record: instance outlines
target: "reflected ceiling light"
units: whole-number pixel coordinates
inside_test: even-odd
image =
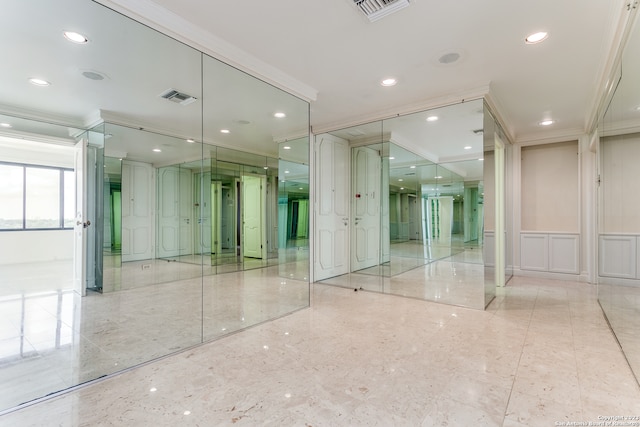
[[[404,187],[401,187],[400,190],[404,190]]]
[[[160,153],[162,150],[158,148],[155,148],[151,151],[155,152]]]
[[[264,166],[263,168],[264,170],[268,170],[268,166]]]
[[[640,111],[640,105],[636,107],[635,108],[636,111]]]
[[[546,119],[548,120],[544,120],[540,122],[539,121],[539,125],[544,126],[548,126],[554,123],[554,121],[550,119]]]
[[[155,387],[153,387],[148,391],[153,392],[157,391],[157,388]]]
[[[275,114],[274,112],[274,117],[279,118],[285,118],[286,116],[286,114],[282,112],[276,112]]]
[[[441,176],[436,176],[433,178],[437,179],[441,179],[443,177]]]
[[[190,138],[186,140],[186,142],[191,143],[195,143],[195,140]]]
[[[7,128],[11,128],[12,126],[11,124],[7,123],[0,123],[0,127]]]
[[[397,79],[393,78],[386,78],[381,81],[381,85],[387,87],[393,86],[396,85],[397,81]]]
[[[31,84],[42,87],[49,86],[51,83],[45,80],[38,78],[30,78],[29,81]]]
[[[303,190],[303,187],[299,187],[299,190]]]
[[[525,38],[525,43],[528,44],[534,44],[539,43],[543,41],[548,38],[548,33],[546,32],[537,32],[532,34],[531,34]]]
[[[482,161],[485,159],[483,158],[479,158],[478,161]]]
[[[411,165],[410,168],[410,169],[414,169],[417,167],[415,165]]]
[[[389,160],[395,160],[395,157],[389,157]]]
[[[220,132],[226,134],[230,133],[230,130],[226,129],[221,129]]]
[[[426,121],[431,122],[437,121],[439,119],[438,116],[430,116],[426,118]]]
[[[88,38],[81,34],[76,32],[70,31],[64,31],[63,34],[66,39],[74,43],[81,44],[85,44],[88,42]]]
[[[285,169],[285,174],[287,174],[291,172],[287,170],[286,171]]]
[[[465,150],[469,150],[473,148],[470,146],[465,146],[464,148]]]
[[[284,146],[283,149],[285,150],[289,150],[292,148],[289,146]]]
[[[190,415],[191,413],[191,411],[187,410],[182,413],[186,416]]]

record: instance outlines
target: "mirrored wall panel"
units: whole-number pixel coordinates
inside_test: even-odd
[[[350,162],[341,165],[342,181],[349,180],[351,184],[345,195],[339,194],[337,186],[325,181],[318,182],[319,217],[326,211],[326,223],[318,223],[316,278],[330,284],[382,292],[483,309],[495,296],[495,280],[485,281],[485,237],[486,233],[485,198],[484,122],[486,118],[482,99],[399,117],[316,136],[316,145],[323,177],[331,175],[322,165],[337,156],[350,155]],[[350,264],[341,268],[328,256],[330,247],[334,253],[342,253],[345,241],[350,247]],[[341,240],[341,226],[352,229],[348,240]]]
[[[637,379],[640,378],[640,273],[640,259],[640,223],[637,184],[640,178],[636,161],[640,155],[640,90],[636,77],[640,71],[640,61],[637,54],[640,48],[640,27],[636,22],[622,56],[621,71],[617,76],[617,88],[600,124],[599,164],[600,168],[598,239],[598,293],[599,301],[613,331]]]
[[[9,0],[0,19],[0,34],[5,41],[19,36],[30,42],[28,53],[13,45],[4,50],[4,59],[13,66],[0,69],[0,170],[0,403],[1,412],[294,311],[309,306],[309,107],[308,103],[96,3],[87,0],[29,1]],[[75,44],[63,36],[66,30],[83,34],[87,41]],[[28,81],[34,76],[49,83],[37,87]]]

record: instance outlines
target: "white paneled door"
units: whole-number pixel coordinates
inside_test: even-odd
[[[380,213],[381,199],[381,160],[380,153],[373,149],[365,147],[355,147],[352,154],[352,202],[353,223],[351,259],[351,270],[355,271],[371,267],[379,264],[380,244],[380,223],[381,217]]]
[[[322,135],[317,142],[316,169],[317,194],[316,209],[316,251],[314,267],[314,280],[321,280],[350,272],[349,271],[348,256],[349,241],[348,237],[349,219],[349,206],[348,202],[349,194],[349,147],[347,141],[330,135]]]
[[[87,253],[87,234],[86,229],[90,224],[85,216],[87,211],[86,183],[87,167],[87,140],[81,140],[76,145],[74,171],[75,169],[76,187],[75,201],[76,211],[74,233],[74,291],[83,296],[86,295],[86,283],[87,271],[86,267]]]
[[[158,257],[172,257],[193,254],[192,247],[193,237],[191,218],[193,213],[192,182],[192,175],[190,170],[177,167],[166,167],[158,170]]]
[[[243,256],[245,257],[262,259],[266,258],[265,236],[266,230],[264,222],[264,208],[266,201],[266,183],[264,177],[260,176],[251,176],[247,175],[242,178],[243,182],[242,191],[243,233]]]
[[[153,214],[153,169],[151,165],[146,163],[130,161],[122,161],[122,262],[152,259]]]

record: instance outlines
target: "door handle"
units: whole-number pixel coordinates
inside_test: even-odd
[[[90,220],[88,220],[85,222],[84,223],[78,220],[76,223],[77,226],[82,225],[85,229],[89,227],[91,224]]]

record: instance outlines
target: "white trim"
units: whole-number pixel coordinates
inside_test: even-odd
[[[472,101],[484,98],[488,94],[489,88],[489,84],[467,90],[411,104],[406,104],[399,107],[394,107],[369,114],[357,117],[344,121],[338,122],[317,124],[312,127],[312,130],[316,135],[332,131],[388,119],[402,115],[406,115],[419,112]]]

